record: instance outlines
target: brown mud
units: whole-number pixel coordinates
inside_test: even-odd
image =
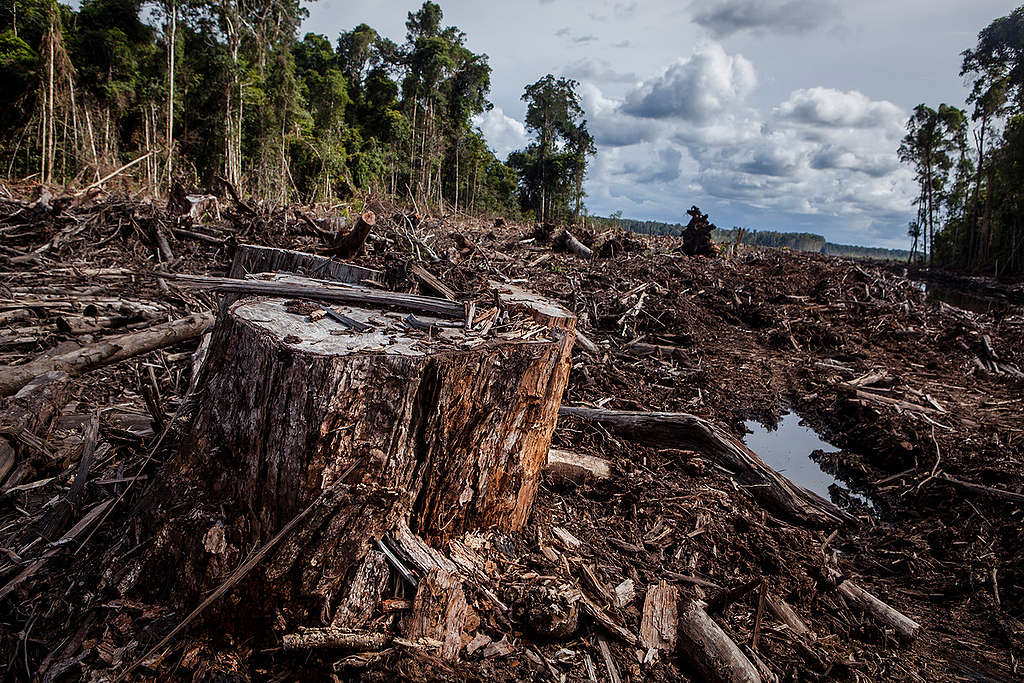
[[[253,680],[393,679],[610,680],[612,665],[622,680],[699,680],[675,652],[653,658],[585,613],[572,628],[552,628],[542,606],[578,589],[628,632],[638,633],[645,593],[662,581],[712,605],[713,617],[744,651],[754,651],[779,680],[1010,680],[1020,677],[1024,643],[1024,378],[1024,313],[1010,304],[995,315],[975,314],[926,297],[919,286],[891,269],[824,256],[745,248],[728,256],[686,257],[678,239],[578,233],[596,249],[593,260],[552,250],[533,227],[473,219],[379,221],[356,264],[379,269],[398,291],[431,293],[409,269],[418,262],[465,299],[486,290],[489,279],[510,282],[555,300],[579,316],[578,328],[596,348],[577,347],[564,405],[695,413],[740,436],[748,419],[770,424],[792,410],[841,451],[821,456],[822,465],[876,505],[838,501],[858,522],[841,528],[809,529],[769,513],[724,469],[693,451],[645,446],[573,417],[559,419],[552,447],[609,459],[613,476],[581,483],[546,475],[526,530],[511,536],[485,532],[466,539],[495,598],[472,592],[460,660],[453,663],[401,642],[372,653],[284,650],[281,635],[312,624],[282,624],[257,633],[224,624],[245,621],[246,604],[230,600],[151,653],[195,605],[177,604],[168,590],[174,575],[142,575],[160,516],[188,515],[162,487],[187,424],[196,340],[72,377],[55,406],[57,414],[29,431],[3,424],[13,457],[0,465],[0,641],[8,680],[113,680],[135,662],[130,679]],[[145,201],[116,197],[83,198],[47,209],[34,204],[26,192],[0,201],[0,364],[8,365],[216,307],[215,295],[178,288],[158,278],[161,272],[225,275],[236,243],[253,243],[311,251],[325,247],[332,232],[311,213],[224,202],[219,214],[194,223]],[[833,567],[923,626],[916,643],[903,644],[836,592]],[[791,605],[812,633],[800,636],[759,606],[759,590],[727,591],[761,583]],[[392,579],[376,624],[388,629],[411,595],[400,579]],[[0,412],[11,413],[13,399],[1,399]]]

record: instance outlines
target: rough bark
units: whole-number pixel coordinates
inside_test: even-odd
[[[366,211],[358,217],[350,230],[343,234],[338,235],[330,249],[330,254],[345,258],[349,258],[358,254],[370,232],[376,223],[376,215],[371,211]]]
[[[461,582],[454,576],[440,569],[433,569],[420,582],[413,603],[412,611],[403,624],[404,635],[410,640],[415,641],[424,639],[428,642],[439,642],[439,653],[442,658],[450,660],[457,659],[461,644],[461,637],[467,614],[467,603]]]
[[[882,601],[853,582],[847,579],[838,584],[837,590],[850,602],[888,628],[894,631],[898,638],[906,643],[913,642],[917,637],[921,628],[919,624]]]
[[[361,621],[368,616],[364,595],[351,607],[339,596],[353,595],[362,572],[375,573],[361,561],[376,541],[402,524],[435,543],[468,530],[495,527],[511,532],[524,526],[533,504],[569,371],[574,318],[554,305],[533,312],[523,297],[498,296],[513,320],[506,330],[484,336],[451,326],[422,331],[408,327],[401,316],[353,305],[336,307],[336,311],[368,328],[357,332],[327,316],[313,321],[307,314],[290,312],[282,299],[246,298],[224,309],[211,343],[202,401],[188,439],[183,443],[179,468],[200,490],[207,511],[225,508],[223,541],[210,544],[219,551],[185,559],[190,585],[207,588],[230,566],[239,549],[267,541],[287,520],[339,481],[348,491],[331,506],[324,506],[287,539],[266,571],[263,589],[267,604],[289,604]],[[422,323],[445,322],[424,316]]]
[[[652,649],[667,651],[673,650],[677,641],[678,616],[677,612],[678,590],[662,581],[648,589],[644,604],[639,635],[640,642],[643,648],[648,651]]]
[[[390,573],[387,561],[383,553],[371,549],[363,559],[349,584],[347,594],[337,610],[332,621],[332,626],[347,629],[357,629],[362,627],[369,621],[379,605],[382,593],[386,586]]]

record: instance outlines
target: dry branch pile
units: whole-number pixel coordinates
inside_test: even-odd
[[[746,249],[732,259],[685,257],[682,239],[552,235],[568,251],[558,253],[531,228],[485,221],[425,221],[378,200],[354,224],[322,212],[251,205],[226,197],[195,211],[100,195],[39,200],[25,192],[1,198],[0,378],[19,377],[0,403],[0,625],[9,679],[55,680],[133,678],[345,678],[625,680],[852,680],[1012,678],[1021,654],[1024,577],[1021,573],[1024,319],[1014,307],[986,317],[929,301],[898,272],[817,256]],[[844,450],[821,461],[874,503],[818,499],[767,467],[738,441],[744,420],[773,421],[790,406]],[[538,478],[551,434],[542,407],[558,407],[560,365],[575,348],[547,475]],[[357,237],[364,254],[347,263],[326,256],[339,234]],[[299,250],[299,255],[242,245]]]

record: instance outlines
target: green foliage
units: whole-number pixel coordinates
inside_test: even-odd
[[[263,199],[325,201],[367,190],[414,194],[422,206],[504,212],[516,203],[513,171],[496,159],[472,124],[472,117],[489,109],[490,69],[487,56],[467,49],[463,31],[443,24],[441,7],[430,1],[408,16],[406,43],[400,46],[364,23],[340,34],[335,41],[315,33],[296,34],[307,13],[298,0],[199,0],[144,3],[140,0],[85,0],[75,9],[59,6],[64,42],[72,63],[71,75],[77,130],[71,132],[96,149],[89,159],[73,158],[61,167],[69,178],[91,163],[109,169],[153,150],[156,158],[134,169],[159,188],[167,185],[168,148],[172,148],[174,174],[187,181],[210,184],[221,175]],[[49,0],[13,0],[13,12],[0,13],[0,151],[6,162],[17,153],[16,172],[36,170],[39,148],[21,144],[48,75],[40,51],[49,26]],[[166,141],[172,43],[174,47],[174,147]]]
[[[1024,6],[995,20],[979,32],[976,46],[962,52],[961,75],[972,85],[966,104],[971,107],[974,146],[968,150],[966,113],[951,106],[937,111],[919,107],[908,124],[908,136],[900,150],[901,159],[914,165],[922,190],[917,202],[920,214],[907,231],[916,244],[921,237],[930,249],[929,258],[931,263],[956,266],[998,274],[1024,273],[1024,79]]]
[[[582,184],[586,171],[587,159],[596,153],[595,142],[587,129],[583,111],[577,91],[578,83],[571,79],[557,78],[549,74],[526,87],[522,99],[527,102],[526,127],[536,138],[526,149],[510,154],[508,161],[519,177],[520,203],[523,210],[532,210],[539,221],[554,221],[568,218],[575,222],[581,212],[583,195]]]

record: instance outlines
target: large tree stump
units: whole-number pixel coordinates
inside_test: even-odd
[[[211,552],[185,560],[192,582],[207,586],[221,577],[238,551],[269,540],[287,522],[334,487],[341,487],[280,550],[264,571],[263,597],[269,592],[289,604],[317,601],[328,618],[372,543],[402,522],[429,541],[487,527],[516,531],[528,521],[570,368],[575,320],[567,311],[520,291],[506,288],[495,293],[500,306],[492,312],[480,306],[478,330],[465,330],[458,321],[337,304],[324,316],[323,304],[254,297],[238,300],[222,311],[211,345],[202,400],[190,436],[182,446],[181,468],[204,492],[201,498],[206,511],[227,510]]]

